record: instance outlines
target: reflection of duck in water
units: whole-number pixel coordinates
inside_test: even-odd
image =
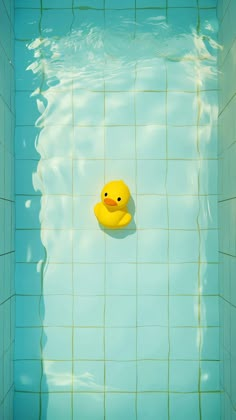
[[[105,185],[101,193],[101,197],[102,201],[96,204],[94,208],[94,212],[100,224],[108,228],[113,229],[121,228],[129,224],[132,218],[126,207],[130,198],[130,193],[129,189],[125,183],[121,181],[112,181]]]

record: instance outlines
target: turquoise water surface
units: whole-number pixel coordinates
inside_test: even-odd
[[[15,399],[15,420],[101,420],[220,420],[218,260],[217,189],[217,119],[218,113],[216,56],[218,51],[215,0],[57,0],[17,0],[15,13],[16,105],[15,161],[16,169],[16,276]],[[117,231],[102,230],[92,212],[104,183],[114,179],[123,179],[131,189],[133,221],[127,228]]]

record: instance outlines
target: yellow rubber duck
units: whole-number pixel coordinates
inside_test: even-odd
[[[127,225],[131,222],[132,217],[130,213],[128,212],[127,205],[130,198],[130,192],[128,186],[121,180],[116,181],[112,181],[106,184],[103,189],[101,193],[101,202],[96,204],[94,208],[94,212],[97,219],[99,223],[106,227],[110,229],[116,229],[121,228]]]

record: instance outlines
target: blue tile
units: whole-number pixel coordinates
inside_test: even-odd
[[[19,263],[20,264],[16,264],[15,271],[15,288],[16,294],[25,295],[29,294],[30,295],[39,295],[41,292],[41,270],[43,267],[39,265],[38,267],[36,263],[35,264]]]
[[[168,322],[167,297],[159,296],[139,296],[138,301],[137,316],[138,314],[138,326],[166,326]]]
[[[115,0],[105,0],[105,7],[108,9],[117,9],[134,8],[135,6],[135,0],[121,0],[118,2]]]
[[[137,369],[138,377],[138,381],[137,385],[138,391],[146,392],[147,391],[168,391],[168,363],[165,361],[139,361]]]
[[[124,264],[106,264],[106,295],[136,295],[136,264],[128,264],[122,263]]]
[[[133,394],[127,394],[129,393],[123,394],[116,393],[114,394],[106,393],[106,404],[105,402],[106,410],[106,417],[104,417],[108,420],[120,420],[121,418],[125,419],[126,418],[130,420],[135,420],[136,418],[135,403],[136,405],[135,399],[135,395]]]
[[[44,336],[43,341],[44,345],[43,348],[43,355],[44,359],[51,360],[71,360],[72,356],[72,329],[68,328],[64,328],[60,326],[61,327],[45,327],[43,331]],[[59,326],[59,321],[58,324]]]
[[[217,138],[217,126],[214,126],[211,124],[203,126],[199,126],[199,150],[202,157],[212,159],[216,159],[217,157],[217,143],[218,145]]]
[[[42,5],[43,8],[72,8],[72,0],[60,0],[55,3],[55,1],[51,0],[43,0]]]
[[[55,419],[62,420],[66,418],[66,417],[71,418],[72,414],[71,401],[72,398],[70,394],[56,393],[51,393],[53,392],[50,393],[41,395],[42,403],[42,415],[45,419],[47,417],[50,419],[57,418]]]
[[[168,420],[168,399],[167,394],[157,393],[141,393],[137,395],[137,412],[139,420],[145,419],[146,420],[153,420],[157,419]]]
[[[40,344],[42,331],[41,328],[32,328],[29,327],[25,328],[15,328],[15,359],[41,359],[41,349]]]
[[[136,262],[136,245],[137,237],[135,231],[130,231],[131,234],[125,237],[123,231],[118,231],[112,236],[109,235],[110,231],[107,231],[108,233],[106,237],[106,261],[109,263],[132,263]]]
[[[151,264],[138,264],[137,269],[137,276],[138,282],[137,286],[138,290],[137,289],[138,294],[143,295],[168,295],[168,266],[165,264]]]
[[[109,73],[109,78],[107,74],[107,76],[105,80],[105,88],[106,92],[111,91],[130,91],[134,90],[135,84],[135,66],[131,64],[130,68],[125,66],[122,68],[118,67],[114,69],[114,73],[113,74]],[[119,7],[119,3],[116,2],[116,3]],[[111,67],[112,69],[112,64]]]
[[[198,197],[190,196],[183,196],[181,197],[168,197],[169,221],[169,225],[170,229],[197,229],[198,225],[199,207],[200,206]]]
[[[45,34],[46,37],[49,32],[51,36],[66,36],[69,31],[71,30],[71,26],[73,21],[73,18],[72,9],[68,10],[45,10],[45,8],[42,12],[41,26],[41,30],[43,34]]]
[[[94,214],[94,208],[95,204],[99,201],[99,198],[98,193],[96,196],[92,195],[88,196],[81,196],[73,197],[73,210],[74,218],[73,216],[74,228],[77,229],[97,229],[98,227],[98,223],[96,218]]]
[[[55,139],[57,145],[58,155],[61,155],[63,149],[66,150],[65,145],[65,139],[62,139],[60,146],[58,146],[57,135],[58,130],[60,133],[60,127],[55,128],[52,126],[57,126],[59,120],[61,125],[68,127],[68,134],[71,133],[71,126],[74,122],[73,118],[72,99],[72,92],[69,85],[66,90],[60,89],[56,90],[50,89],[47,90],[47,86],[46,85],[43,100],[37,102],[38,108],[41,115],[40,119],[36,122],[38,126],[44,126],[48,128],[41,131],[38,147],[40,149],[41,144],[47,149],[44,152],[42,146],[41,149],[42,153],[52,153],[53,144],[55,147]],[[68,136],[68,148],[65,155],[71,155],[72,152],[71,147],[71,137]],[[52,140],[52,144],[47,143],[47,141],[45,137],[46,133],[51,133],[51,135],[54,140]],[[56,77],[54,83],[59,83],[59,81]],[[52,9],[50,12],[55,13]],[[54,151],[54,156],[57,155]],[[55,133],[53,137],[53,132]]]
[[[201,264],[200,270],[200,274],[201,286],[202,294],[217,295],[219,291],[218,270],[218,264],[209,264],[205,263],[207,264]]]
[[[136,326],[136,297],[132,296],[107,296],[106,300],[105,315],[105,320],[106,326],[119,327],[129,327]],[[121,310],[122,307],[122,312]]]
[[[218,112],[218,100],[217,91],[208,91],[200,93],[201,109],[199,124],[204,125],[210,124],[212,125],[217,124]]]
[[[72,234],[71,230],[52,230],[46,229],[42,231],[41,237],[42,235],[42,240],[48,260],[53,263],[72,263]],[[66,247],[64,246],[66,243]]]
[[[42,321],[40,317],[39,310],[40,297],[30,296],[17,296],[16,299],[16,326],[21,327],[36,327],[41,325]]]
[[[169,194],[178,195],[193,194],[193,195],[198,193],[198,171],[199,173],[198,164],[196,161],[168,161],[167,185],[167,190]]]
[[[171,295],[197,295],[199,291],[198,290],[198,286],[199,267],[197,263],[187,264],[171,264],[169,267],[169,291]]]
[[[74,264],[73,278],[74,286],[73,285],[75,295],[104,295],[104,290],[105,272],[103,264]]]
[[[83,91],[85,90],[75,90],[74,93],[73,107],[74,111],[74,119],[75,125],[101,125],[104,121],[104,94],[102,93]]]
[[[193,420],[199,420],[199,398],[200,398],[199,394],[189,393],[180,393],[176,394],[170,394],[170,420],[181,420],[184,418],[190,418]]]
[[[15,4],[16,6],[16,8],[40,8],[40,0],[35,0],[33,4],[31,0],[16,0]]]
[[[74,346],[74,358],[77,359],[94,360],[92,359],[100,360],[98,359],[104,360],[104,330],[101,328],[74,328],[74,336],[73,340]]]
[[[40,394],[36,393],[32,393],[18,392],[16,391],[14,395],[14,419],[24,419],[33,420],[40,415]]]
[[[33,179],[35,172],[37,172],[37,166],[38,162],[34,160],[16,160],[15,165],[15,188],[16,194],[22,194],[26,195],[35,194],[39,194],[35,185]]]
[[[42,379],[42,391],[51,393],[52,392],[67,392],[72,390],[72,362],[66,361],[51,361],[44,360],[44,375]]]
[[[15,102],[15,106],[18,111],[17,113],[16,120],[16,124],[20,126],[22,126],[29,125],[34,126],[36,122],[40,115],[38,110],[36,100],[35,98],[31,96],[31,92],[24,92],[18,91],[17,93],[16,91]]]
[[[219,297],[217,296],[203,296],[201,299],[201,324],[204,326],[219,326]]]
[[[146,126],[136,126],[136,151],[138,159],[164,159],[166,156],[166,126],[161,126],[150,125]]]
[[[17,39],[23,39],[21,40],[30,39],[28,40],[35,38],[39,36],[39,28],[40,14],[40,10],[35,10],[25,9],[21,10],[16,8],[15,15],[15,35]],[[17,108],[18,110],[22,108]]]
[[[87,195],[92,194],[96,195],[100,194],[100,191],[103,186],[104,180],[104,162],[96,160],[75,160],[73,168],[73,174],[74,194],[83,194]]]
[[[200,206],[199,223],[200,227],[204,229],[211,228],[217,228],[218,226],[218,204],[217,200],[218,200],[217,196],[204,196],[206,197],[201,197],[199,202]]]
[[[201,396],[201,402],[202,420],[220,420],[220,393],[202,393]]]
[[[106,127],[105,136],[106,136],[105,145],[105,152],[106,158],[111,159],[135,159],[135,128],[130,126],[125,127],[121,126],[115,127]]]
[[[74,6],[76,7],[87,6],[96,8],[100,9],[99,8],[103,9],[104,4],[104,0],[74,0]]]
[[[73,299],[72,296],[68,296],[58,295],[52,296],[48,295],[44,297],[43,302],[41,302],[41,312],[42,310],[44,315],[43,320],[45,326],[72,326],[72,303]]]
[[[193,62],[180,61],[180,62],[173,61],[173,62],[169,61],[167,65],[168,79],[168,91],[197,91],[197,83],[195,63]]]
[[[164,161],[150,160],[137,160],[137,192],[140,194],[165,194],[166,167],[166,163]]]
[[[68,295],[72,294],[72,264],[58,264],[48,263],[44,271],[43,280],[43,286],[44,294],[48,294],[53,295],[57,294]]]
[[[90,327],[103,326],[104,324],[104,297],[99,296],[85,297],[77,297],[77,295],[74,299],[74,324],[81,326],[92,326]]]
[[[37,137],[39,133],[39,129],[35,127],[31,126],[19,126],[15,128],[15,154],[17,159],[38,159],[39,155],[36,150],[35,143],[37,139]]]
[[[213,360],[219,360],[220,356],[220,337],[219,328],[215,327],[217,328],[203,328],[202,331],[202,340],[201,353],[201,357],[202,359]]]
[[[105,242],[104,235],[103,231],[83,230],[85,231],[75,231],[74,233],[73,252],[73,256],[74,262],[85,263],[99,263],[104,262],[105,254]]]
[[[123,179],[130,189],[131,195],[136,192],[136,164],[135,160],[121,160],[119,159],[115,160],[107,159],[105,162],[105,182],[110,182],[108,181],[119,179]]]
[[[30,66],[34,60],[33,51],[28,46],[27,42],[23,41],[15,41],[15,67],[16,81],[15,79],[16,86],[16,90],[27,90],[31,91],[34,90],[40,86],[41,82],[42,75],[38,71],[34,72],[30,70]]]
[[[53,158],[46,160],[41,160],[36,174],[34,174],[33,179],[33,184],[36,191],[41,190],[45,194],[52,194],[67,195],[72,193],[72,163],[71,159],[65,158]],[[39,170],[40,172],[40,178],[39,175]]]
[[[27,196],[17,196],[16,199],[16,229],[38,228],[39,229],[40,227],[39,214],[41,206],[41,201],[39,196],[37,197],[31,196],[25,197]]]
[[[168,95],[168,102],[167,113],[168,123],[171,125],[181,126],[182,125],[197,125],[197,99],[196,94],[192,93],[173,93],[169,92]],[[176,12],[174,12],[174,13],[176,17]]]
[[[193,9],[189,8],[189,3],[188,1],[186,8],[181,8],[181,13],[177,13],[178,9],[174,8],[169,8],[168,11],[168,24],[169,24],[174,27],[174,30],[178,33],[192,33],[193,29],[197,29],[198,17],[198,10],[196,7],[192,8]],[[189,43],[183,43],[182,38],[181,41],[181,46],[182,48],[187,47],[185,53],[190,53],[189,48],[190,47]],[[186,5],[187,0],[186,0],[184,5]],[[195,0],[193,0],[195,4],[196,4]],[[190,39],[193,41],[194,38]]]
[[[193,296],[170,296],[170,326],[198,326],[198,298]]]
[[[139,231],[138,236],[138,258],[139,262],[159,263],[163,263],[167,262],[168,240],[167,231],[159,230],[142,230],[144,231]]]
[[[219,362],[217,361],[202,361],[201,364],[201,391],[219,391],[220,389],[220,375]]]
[[[86,418],[86,420],[94,420],[95,417],[96,419],[97,420],[103,420],[104,418],[104,393],[84,393],[80,394],[75,394],[73,400],[73,411],[75,418]]]
[[[77,391],[98,392],[102,392],[104,389],[104,362],[98,361],[80,361],[78,362],[74,362],[74,390]]]
[[[60,103],[62,99],[67,105],[67,95],[69,94],[62,91],[54,93],[54,96],[50,99],[52,103],[52,107],[55,106],[55,109],[51,108],[51,112],[47,116],[44,121],[45,125],[41,131],[36,143],[36,148],[42,159],[59,158],[69,158],[76,157],[76,154],[74,152],[74,129],[70,122],[66,120],[66,113],[59,117],[60,121],[60,125],[54,125],[58,123],[58,112],[61,108],[56,108],[55,104]],[[70,109],[67,109],[68,114],[70,114]],[[57,121],[53,121],[54,118]]]
[[[199,365],[199,361],[170,361],[170,390],[176,392],[198,392]]]
[[[167,201],[166,197],[150,196],[143,196],[139,195],[137,198],[137,222],[138,228],[142,229],[159,228],[167,228],[168,224],[167,217]]]
[[[201,255],[201,261],[204,262],[217,263],[219,258],[218,247],[218,231],[216,230],[206,230],[201,232],[201,247],[200,251]]]
[[[200,342],[199,333],[196,328],[188,328],[172,328],[170,335],[170,355],[171,359],[194,360],[199,360],[199,353],[200,349],[199,346]]]
[[[158,327],[151,326],[147,327],[142,327],[137,330],[137,355],[138,359],[167,359],[169,351],[168,332],[166,327]]]
[[[153,124],[159,124],[165,125],[166,121],[166,114],[165,110],[166,100],[166,94],[161,92],[141,92],[136,94],[136,122],[138,125]]]
[[[22,391],[39,392],[40,388],[41,366],[41,362],[39,361],[28,361],[21,360],[23,361],[15,361],[14,364],[14,369],[15,375],[14,373],[15,381],[15,387],[16,391]]]
[[[156,6],[156,2],[154,5],[154,0],[140,0],[140,2],[145,2],[143,5],[140,3],[140,7],[144,10],[140,10],[136,9],[136,22],[138,23],[139,27],[138,27],[140,32],[147,33],[155,33],[155,31],[159,26],[161,24],[165,24],[166,22],[166,11],[165,9],[159,10]],[[146,57],[147,51],[151,51],[152,57],[153,59],[153,55],[154,57],[152,44],[151,42],[151,46],[150,50],[147,49],[147,44],[146,42],[144,47],[145,55]],[[148,5],[149,2],[151,6]]]
[[[197,7],[197,0],[169,0],[168,5],[170,7]]]
[[[136,392],[136,362],[129,362],[131,361],[126,362],[122,361],[111,362],[107,361],[106,364],[106,389],[109,393],[109,391],[113,391],[120,392],[118,391],[127,392]]]
[[[153,59],[149,60],[145,60],[145,62],[138,63],[136,67],[136,74],[135,89],[142,91],[166,91],[166,67],[162,60],[158,59]]]
[[[74,146],[73,157],[81,159],[104,159],[104,128],[100,127],[74,127]],[[93,134],[96,133],[96,135]]]
[[[105,98],[105,120],[106,124],[111,125],[134,125],[134,98],[132,93],[126,92],[121,93],[106,93]]]
[[[106,328],[105,343],[105,352],[106,360],[111,360],[115,361],[122,360],[136,360],[136,328]]]
[[[199,236],[197,231],[171,231],[169,239],[169,254],[170,262],[176,263],[193,262],[197,262],[199,258]]]
[[[168,126],[168,157],[171,159],[197,159],[199,156],[197,145],[197,127],[195,126],[174,127]]]

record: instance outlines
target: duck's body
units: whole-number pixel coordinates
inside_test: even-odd
[[[102,191],[101,196],[102,201],[94,206],[94,212],[96,216],[99,223],[106,227],[110,229],[114,229],[121,228],[127,226],[130,222],[132,218],[127,208],[127,204],[130,197],[130,193],[128,188],[126,184],[122,181],[112,181],[105,186]]]
[[[123,227],[127,226],[130,222],[132,217],[131,216],[126,207],[122,209],[118,210],[109,210],[102,202],[97,204],[96,205],[94,209],[95,214],[99,222],[100,223],[104,226],[110,229],[120,228]]]

